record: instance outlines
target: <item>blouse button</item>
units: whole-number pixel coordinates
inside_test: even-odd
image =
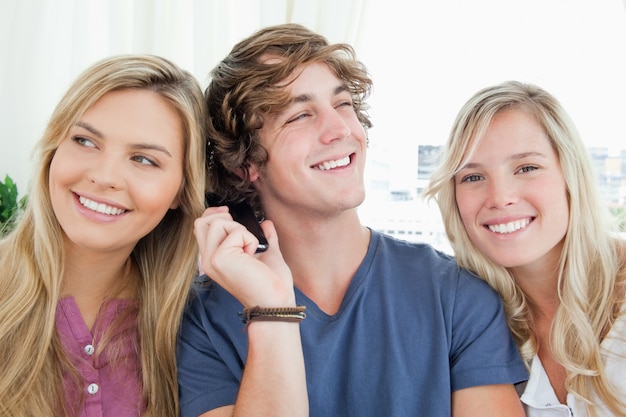
[[[84,347],[84,353],[90,356],[93,355],[93,354],[95,350],[93,345],[89,344]]]
[[[99,388],[99,387],[97,384],[93,383],[91,384],[89,384],[87,388],[87,392],[92,395],[96,394],[98,392]]]

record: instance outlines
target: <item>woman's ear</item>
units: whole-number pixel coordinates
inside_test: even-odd
[[[177,194],[174,198],[169,208],[173,210],[178,208],[180,205],[183,198],[183,194],[186,182],[185,178],[183,181]]]
[[[180,205],[180,200],[178,196],[176,196],[169,208],[173,210],[178,208]]]

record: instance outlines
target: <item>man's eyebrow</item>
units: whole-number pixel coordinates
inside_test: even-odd
[[[338,86],[334,89],[334,95],[337,95],[349,90],[345,84],[342,84]]]
[[[313,100],[313,96],[310,94],[306,93],[291,98],[290,103],[290,104],[308,102]],[[333,89],[333,94],[334,96],[342,93],[348,90],[347,86],[343,84],[341,84]]]
[[[171,153],[164,147],[159,145],[152,144],[146,143],[134,143],[129,145],[129,148],[133,149],[146,150],[153,150],[161,152],[165,154],[170,157],[172,157]],[[83,128],[87,130],[91,133],[104,140],[105,135],[97,129],[87,123],[78,121],[76,124],[76,126]]]
[[[80,121],[76,123],[76,126],[83,128],[87,130],[100,138],[104,138],[104,134],[98,130],[94,127],[87,123]]]
[[[313,96],[309,94],[302,94],[291,98],[290,103],[291,104],[308,102],[313,100]]]
[[[304,103],[310,102],[314,100],[314,96],[308,93],[304,93],[290,98],[286,106],[281,110],[277,112],[270,115],[271,118],[275,120],[281,117],[287,113],[289,107],[295,104]],[[333,89],[333,96],[338,95],[346,91],[349,91],[345,84],[341,84]]]

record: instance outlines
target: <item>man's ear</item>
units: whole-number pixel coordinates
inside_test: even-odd
[[[253,182],[257,180],[260,176],[259,170],[257,165],[255,164],[249,164],[247,168],[249,178],[250,182]],[[243,178],[244,178],[244,174],[243,169],[241,169],[237,171],[237,175],[238,175]]]

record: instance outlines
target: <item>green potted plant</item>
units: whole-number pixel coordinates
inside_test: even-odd
[[[11,230],[19,211],[23,209],[26,203],[26,196],[25,196],[18,200],[18,191],[17,186],[13,180],[6,174],[4,181],[0,181],[0,237]]]

